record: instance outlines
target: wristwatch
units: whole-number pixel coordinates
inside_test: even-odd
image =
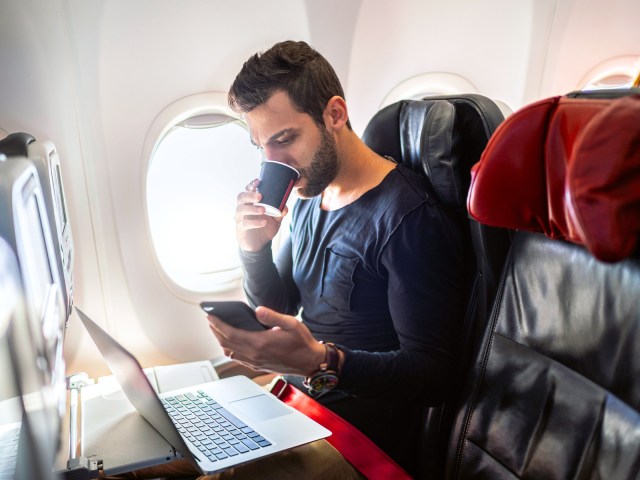
[[[324,343],[326,351],[325,356],[325,361],[319,365],[319,370],[309,377],[305,379],[304,384],[307,388],[310,394],[314,396],[327,392],[335,388],[339,381],[339,353],[337,347],[332,343]]]

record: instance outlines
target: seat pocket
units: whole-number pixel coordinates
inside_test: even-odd
[[[322,284],[321,299],[334,310],[341,311],[348,311],[350,308],[350,298],[354,287],[353,280],[354,271],[358,262],[358,258],[349,258],[335,252],[328,248],[325,253],[322,277]]]

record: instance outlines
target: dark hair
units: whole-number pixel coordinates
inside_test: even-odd
[[[336,95],[344,98],[343,88],[333,68],[323,56],[303,41],[284,41],[274,45],[267,51],[252,55],[245,63],[231,86],[228,96],[229,107],[237,113],[246,113],[263,104],[277,91],[283,91],[288,94],[297,111],[309,114],[317,125],[324,126],[323,112],[329,100]]]

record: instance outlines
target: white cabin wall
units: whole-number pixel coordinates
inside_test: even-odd
[[[348,86],[352,48],[357,24],[362,13],[361,9],[367,0],[324,0],[320,2],[316,0],[304,0],[308,14],[309,30],[309,43],[329,60],[346,90]]]
[[[69,41],[63,18],[63,4],[57,0],[6,0],[0,3],[0,128],[9,133],[21,131],[30,133],[39,139],[49,139],[55,142],[61,159],[63,180],[75,243],[75,255],[80,261],[75,261],[76,297],[93,306],[92,310],[99,321],[104,318],[100,263],[94,235],[94,219],[99,212],[96,208],[91,209],[88,199],[95,194],[86,184],[85,166],[91,171],[92,165],[86,165],[83,160],[81,139],[78,130],[75,68],[70,54]],[[70,344],[77,345],[82,337],[82,333],[77,327],[68,331],[67,339]],[[68,357],[73,357],[81,348],[67,349]]]
[[[640,57],[640,3],[636,0],[614,0],[608,3],[597,0],[488,0],[481,2],[465,0],[399,0],[393,3],[382,0],[363,0],[355,30],[346,91],[354,130],[360,133],[385,97],[396,85],[414,76],[429,72],[447,72],[462,76],[474,85],[479,93],[504,102],[514,110],[543,97],[564,94],[581,87],[586,80],[585,75],[602,62],[623,55]]]
[[[513,109],[522,106],[529,80],[539,76],[547,45],[547,26],[552,18],[555,0],[530,0],[526,1],[494,0],[479,2],[464,0],[437,1],[433,0],[399,0],[393,3],[382,0],[364,0],[356,30],[350,65],[348,90],[350,97],[351,115],[356,131],[361,132],[384,98],[398,83],[417,75],[430,72],[445,72],[460,75],[472,83],[480,94],[503,101]]]
[[[637,57],[636,71],[640,71],[640,3],[636,0],[610,0],[606,2],[599,0],[558,1],[556,18],[553,24],[548,52],[546,58],[545,71],[540,90],[540,98],[562,94],[580,88],[590,79],[585,76],[595,67],[617,57],[626,56]]]
[[[215,357],[220,352],[192,295],[180,295],[164,284],[153,255],[144,209],[144,186],[147,164],[146,136],[159,113],[174,101],[199,92],[225,92],[248,56],[283,39],[305,39],[331,61],[344,85],[354,129],[360,134],[387,94],[399,83],[425,72],[450,72],[466,78],[481,94],[505,102],[514,110],[541,97],[563,94],[576,88],[586,73],[598,63],[618,55],[638,55],[640,2],[633,0],[519,0],[445,0],[347,0],[189,0],[1,0],[0,9],[0,128],[8,132],[25,131],[54,141],[60,153],[76,251],[75,274],[76,304],[105,326],[147,366]],[[93,346],[74,317],[67,334],[68,370],[106,373]],[[215,297],[243,297],[239,289]]]
[[[108,194],[100,205],[101,223],[99,236],[105,240],[105,270],[103,292],[108,327],[113,334],[133,350],[144,365],[161,364],[210,358],[221,354],[194,296],[179,297],[163,283],[154,258],[144,210],[144,187],[148,162],[144,146],[147,132],[154,119],[166,106],[183,97],[206,91],[226,92],[247,56],[284,38],[309,39],[305,6],[296,0],[272,2],[244,1],[193,1],[188,3],[166,0],[85,2],[71,0],[66,2],[70,34],[76,53],[76,69],[81,85],[78,90],[79,116],[83,138],[91,139],[84,153],[96,167],[95,180],[97,189]],[[241,290],[216,296],[241,298]]]

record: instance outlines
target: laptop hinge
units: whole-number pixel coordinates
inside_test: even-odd
[[[69,391],[69,445],[68,443],[69,454],[68,458],[69,462],[79,457],[79,452],[82,452],[82,437],[80,433],[82,431],[80,423],[81,421],[80,409],[81,401],[81,392],[82,388],[93,383],[93,382],[86,373],[82,372],[67,377],[67,387]]]

